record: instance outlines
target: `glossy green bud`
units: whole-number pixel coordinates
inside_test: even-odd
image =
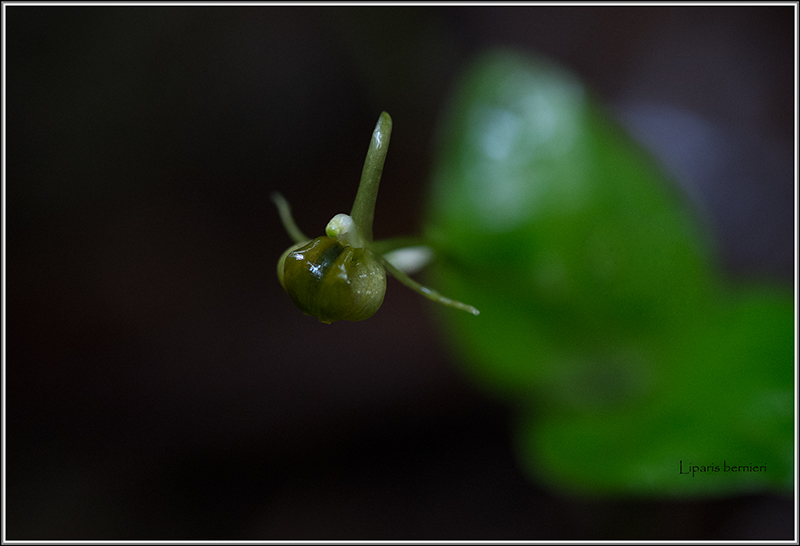
[[[297,306],[305,313],[327,323],[339,320],[359,321],[369,318],[379,309],[384,299],[387,271],[403,284],[433,301],[477,315],[479,311],[471,306],[445,297],[410,278],[406,272],[417,269],[429,262],[432,255],[430,248],[416,244],[398,244],[398,240],[373,243],[372,228],[376,198],[391,133],[392,121],[388,113],[383,111],[374,129],[351,214],[338,213],[330,220],[325,229],[326,236],[311,240],[298,228],[292,216],[288,202],[277,192],[271,196],[278,209],[283,225],[295,244],[284,252],[280,258],[277,267],[278,280]]]
[[[386,288],[386,275],[384,267],[369,249],[350,246],[323,235],[305,244],[290,247],[279,262],[278,273],[281,283],[298,308],[306,314],[317,317],[321,322],[330,323],[338,320],[359,321],[371,317],[382,305]]]

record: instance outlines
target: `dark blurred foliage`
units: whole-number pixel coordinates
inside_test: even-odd
[[[391,280],[383,308],[368,322],[324,325],[296,310],[277,282],[274,262],[289,244],[268,194],[283,191],[307,234],[320,234],[332,214],[350,210],[371,131],[381,110],[391,112],[395,127],[376,214],[376,238],[417,233],[435,146],[436,122],[461,71],[475,54],[497,44],[546,54],[575,71],[666,166],[703,214],[726,272],[734,277],[765,276],[789,285],[793,266],[794,7],[422,7],[6,6],[7,450],[7,539],[790,539],[794,530],[792,498],[757,495],[710,501],[572,498],[525,480],[517,466],[508,436],[511,413],[467,381],[437,335],[426,301]]]

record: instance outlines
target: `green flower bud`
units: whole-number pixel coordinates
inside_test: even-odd
[[[335,239],[323,235],[305,244],[290,247],[279,260],[278,275],[281,283],[298,308],[305,313],[316,317],[325,324],[339,320],[358,321],[371,317],[382,305],[386,288],[386,275],[384,267],[369,249],[344,245]]]
[[[288,202],[278,193],[272,196],[287,232],[296,244],[286,250],[278,261],[277,272],[280,283],[300,310],[327,324],[337,320],[359,321],[369,318],[380,308],[385,295],[387,270],[403,284],[433,301],[477,315],[479,311],[471,306],[445,297],[411,279],[403,270],[415,270],[431,260],[431,250],[417,245],[399,245],[386,240],[383,244],[373,242],[372,228],[376,198],[391,133],[392,121],[388,113],[383,112],[375,126],[355,201],[350,215],[342,213],[335,215],[326,226],[326,235],[310,241],[298,227],[292,216]],[[403,246],[417,246],[402,253],[397,251]]]

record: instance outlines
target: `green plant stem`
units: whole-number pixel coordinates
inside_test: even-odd
[[[417,292],[423,296],[431,300],[447,306],[466,311],[474,315],[479,315],[479,310],[470,305],[454,300],[445,297],[436,291],[426,287],[411,278],[406,274],[395,267],[390,262],[381,256],[381,262],[384,266],[396,279],[409,288]]]
[[[392,121],[390,115],[384,110],[381,114],[373,132],[364,165],[358,190],[350,216],[351,216],[362,236],[368,243],[372,241],[372,229],[375,205],[380,181],[390,139],[392,127]]]
[[[299,228],[293,218],[290,206],[287,200],[278,192],[274,192],[270,195],[272,200],[278,209],[280,217],[284,227],[289,235],[295,243],[303,243],[311,240]]]

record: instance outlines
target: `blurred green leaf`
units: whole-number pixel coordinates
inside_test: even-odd
[[[703,495],[792,487],[793,475],[793,308],[790,294],[759,287],[729,289],[714,270],[708,245],[689,208],[655,163],[606,116],[575,76],[546,60],[502,51],[485,55],[472,65],[457,92],[447,116],[430,198],[426,234],[441,256],[431,273],[440,290],[482,310],[478,318],[445,310],[438,313],[458,353],[475,380],[492,392],[515,402],[520,409],[518,446],[522,463],[533,475],[559,489],[598,493]],[[767,466],[763,472],[723,472],[723,464]],[[682,475],[679,469],[693,466],[720,467],[719,471]]]

